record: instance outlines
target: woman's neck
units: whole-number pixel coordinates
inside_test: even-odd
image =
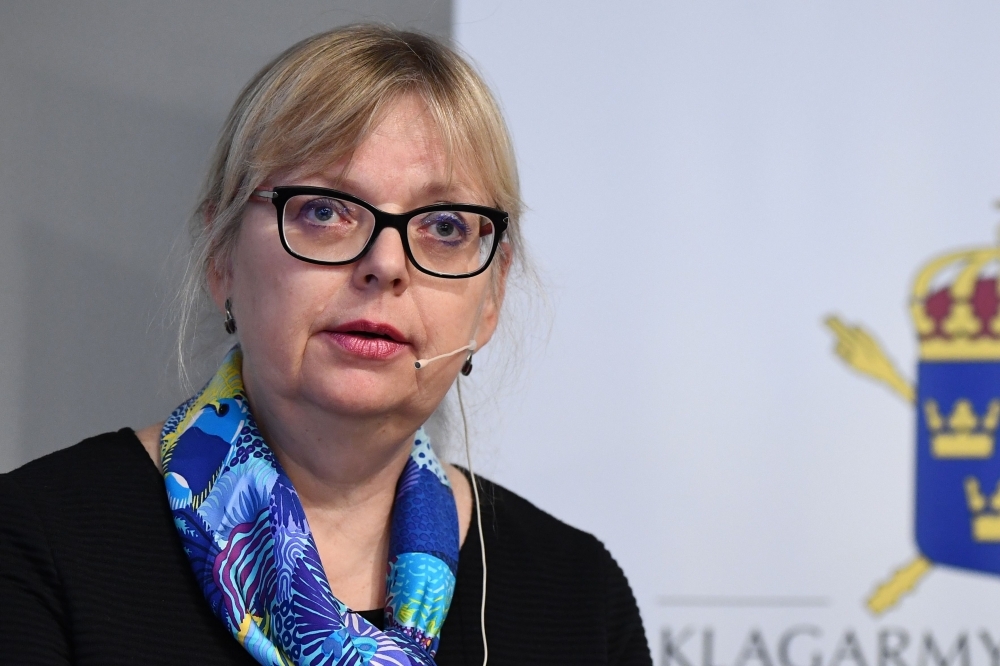
[[[389,419],[345,419],[298,403],[276,404],[251,398],[251,410],[264,439],[273,451],[295,487],[304,505],[322,507],[327,510],[353,510],[378,495],[393,494],[396,483],[409,456],[417,424],[389,423]]]
[[[332,590],[337,598],[355,610],[382,608],[385,598],[385,571],[396,485],[411,450],[413,432],[398,426],[394,428],[387,423],[335,423],[330,415],[301,413],[298,407],[280,415],[251,397],[252,409],[265,440],[272,449],[294,486],[304,509]],[[472,501],[471,488],[464,475],[450,465],[446,465],[458,509],[460,539],[463,543],[471,521]],[[135,433],[154,462],[160,469],[160,435],[162,423]],[[294,424],[294,429],[284,426]]]
[[[309,523],[329,584],[335,596],[356,611],[383,607],[385,600],[385,567],[388,559],[392,509],[395,497],[396,484],[408,456],[408,448],[402,449],[402,455],[375,470],[365,470],[364,475],[353,482],[346,481],[339,475],[333,478],[320,476],[299,458],[276,446],[275,453],[295,487]]]
[[[414,433],[419,424],[404,424],[398,417],[356,418],[332,414],[300,400],[283,400],[280,396],[255,394],[247,381],[246,389],[257,426],[295,488],[305,513],[331,588],[335,596],[354,610],[381,608],[385,600],[385,569],[388,558],[392,511],[397,483],[411,451]]]

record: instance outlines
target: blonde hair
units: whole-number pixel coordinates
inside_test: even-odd
[[[178,348],[182,378],[186,382],[185,354],[188,337],[200,301],[207,292],[206,278],[209,270],[228,268],[249,197],[270,175],[314,166],[318,169],[350,156],[402,96],[419,95],[440,130],[451,165],[457,158],[491,202],[509,214],[509,225],[497,261],[526,267],[520,224],[522,205],[512,143],[497,102],[474,68],[452,49],[422,34],[373,25],[354,25],[319,34],[294,45],[259,71],[243,89],[229,114],[211,160],[190,228],[193,240],[180,305]]]

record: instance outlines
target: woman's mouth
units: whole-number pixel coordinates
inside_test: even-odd
[[[364,320],[356,320],[340,325],[326,333],[341,349],[353,355],[363,358],[377,360],[384,360],[394,356],[409,346],[404,336],[395,328],[386,324]]]

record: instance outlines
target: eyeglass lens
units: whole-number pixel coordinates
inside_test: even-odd
[[[312,260],[330,262],[348,262],[357,259],[371,237],[375,224],[374,214],[365,207],[353,202],[314,194],[304,194],[290,197],[283,208],[283,231],[287,245],[294,253]],[[476,272],[486,264],[493,248],[495,227],[489,218],[470,212],[444,210],[422,213],[414,216],[407,223],[407,241],[415,264],[427,270],[444,275],[461,275]]]

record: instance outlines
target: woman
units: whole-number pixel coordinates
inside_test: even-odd
[[[499,664],[650,664],[637,606],[621,571],[599,541],[552,518],[508,491],[436,459],[422,426],[496,329],[509,268],[520,258],[519,195],[510,141],[496,104],[476,73],[451,50],[421,35],[362,25],[322,34],[294,46],[261,71],[242,92],[224,128],[194,222],[193,285],[205,288],[237,343],[204,389],[155,426],[100,435],[0,477],[0,596],[6,608],[0,630],[6,663],[439,664]]]

